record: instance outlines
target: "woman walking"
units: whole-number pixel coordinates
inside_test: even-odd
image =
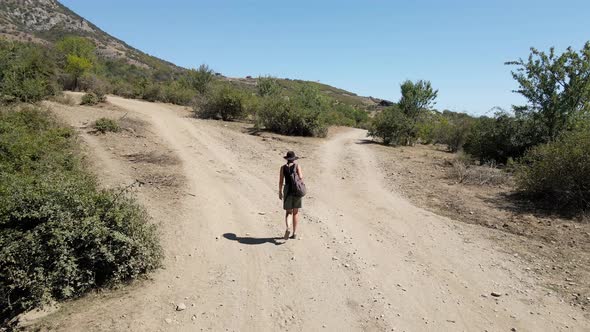
[[[300,166],[293,161],[299,159],[293,151],[289,151],[284,157],[287,161],[287,163],[281,167],[280,171],[279,190],[279,199],[283,199],[283,207],[286,211],[285,216],[286,231],[284,237],[286,241],[289,237],[290,233],[288,221],[288,216],[292,214],[292,228],[293,232],[291,236],[292,239],[296,239],[297,235],[296,234],[299,216],[299,210],[302,206],[302,197],[295,196],[293,193],[294,184],[292,182],[291,174],[296,173],[299,178],[303,181],[303,174]]]

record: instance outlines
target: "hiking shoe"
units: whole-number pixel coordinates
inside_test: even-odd
[[[284,236],[284,240],[288,240],[289,239],[290,231],[288,230],[286,230]]]
[[[297,238],[296,234],[294,234],[289,238],[293,239],[297,239]]]

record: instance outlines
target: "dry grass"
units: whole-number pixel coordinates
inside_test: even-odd
[[[499,186],[507,184],[511,181],[511,175],[505,171],[498,168],[496,164],[492,163],[483,165],[474,165],[465,157],[459,154],[457,157],[449,162],[452,166],[449,170],[449,177],[461,184],[472,185],[478,185]]]
[[[76,100],[70,95],[68,94],[61,93],[57,95],[50,98],[50,100],[61,104],[69,106],[73,106],[77,104]]]

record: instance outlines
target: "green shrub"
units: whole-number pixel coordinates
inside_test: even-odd
[[[106,96],[102,95],[103,96],[100,96],[93,92],[89,92],[89,93],[84,94],[81,99],[81,105],[95,105],[101,102],[107,101],[106,100]]]
[[[214,91],[210,96],[209,95],[199,107],[199,109],[195,109],[198,116],[202,118],[213,118],[220,119],[227,121],[243,118],[246,114],[245,100],[245,96],[243,92],[228,86],[224,86]]]
[[[141,93],[141,98],[143,99],[151,102],[162,101],[163,99],[162,89],[160,84],[151,82],[146,85],[144,89]]]
[[[122,192],[99,190],[93,177],[83,171],[76,150],[73,132],[69,129],[59,127],[46,113],[34,108],[27,108],[20,110],[0,110],[0,117],[0,222],[0,325],[20,313],[33,308],[53,299],[58,300],[76,297],[93,288],[111,285],[137,277],[158,267],[162,256],[154,226],[147,223],[148,215],[135,203]]]
[[[23,102],[36,102],[55,94],[59,89],[56,76],[56,66],[55,61],[47,49],[39,45],[2,41],[0,39],[0,103]]]
[[[205,64],[201,64],[198,69],[189,69],[185,74],[182,79],[183,84],[188,88],[197,92],[203,95],[208,91],[210,84],[213,80],[214,74],[213,70]]]
[[[400,110],[398,106],[393,106],[384,110],[374,118],[368,132],[368,136],[381,139],[385,145],[408,145],[413,143],[413,126],[410,118],[407,117],[404,112]]]
[[[441,120],[437,122],[437,124],[434,129],[433,135],[436,143],[445,144],[450,152],[458,152],[464,145],[471,130],[473,123],[473,119],[470,117],[464,114],[455,113],[453,116],[449,115],[443,116]]]
[[[369,120],[368,112],[361,110],[359,110],[352,106],[346,104],[338,103],[329,108],[324,112],[324,116],[325,122],[331,125],[347,126],[352,127],[362,128],[366,128]]]
[[[94,127],[96,131],[105,134],[103,133],[110,132],[119,132],[121,128],[120,127],[117,121],[112,119],[102,117],[104,118],[97,119],[95,123],[94,122]]]
[[[261,97],[273,96],[277,96],[281,94],[282,89],[277,80],[277,79],[271,76],[261,76],[256,79],[257,90],[257,94]]]
[[[517,185],[524,192],[549,199],[563,207],[573,206],[589,210],[590,204],[590,127],[583,128],[564,134],[555,141],[532,148],[524,156],[517,167],[516,173]]]
[[[112,92],[113,94],[127,98],[133,98],[137,97],[137,95],[132,84],[129,83],[122,80],[116,80],[112,85]]]
[[[522,118],[515,117],[505,113],[498,113],[494,118],[482,117],[475,122],[466,138],[464,148],[467,153],[478,158],[482,164],[492,160],[500,163],[505,164],[509,158],[516,159],[523,155],[527,149],[535,145],[540,141],[536,132],[537,127],[532,119]]]
[[[196,95],[195,90],[188,88],[181,84],[177,82],[172,82],[167,84],[162,85],[161,94],[162,101],[179,105],[190,105]]]
[[[302,104],[280,96],[264,98],[257,114],[258,118],[258,126],[263,127],[270,131],[286,135],[325,137],[327,133],[327,124],[325,119],[322,115],[321,109],[310,107],[306,107]]]

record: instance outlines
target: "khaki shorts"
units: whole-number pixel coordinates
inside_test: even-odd
[[[285,210],[298,209],[302,208],[302,197],[296,197],[292,195],[288,195],[287,192],[287,188],[285,187],[283,191],[283,207]]]

